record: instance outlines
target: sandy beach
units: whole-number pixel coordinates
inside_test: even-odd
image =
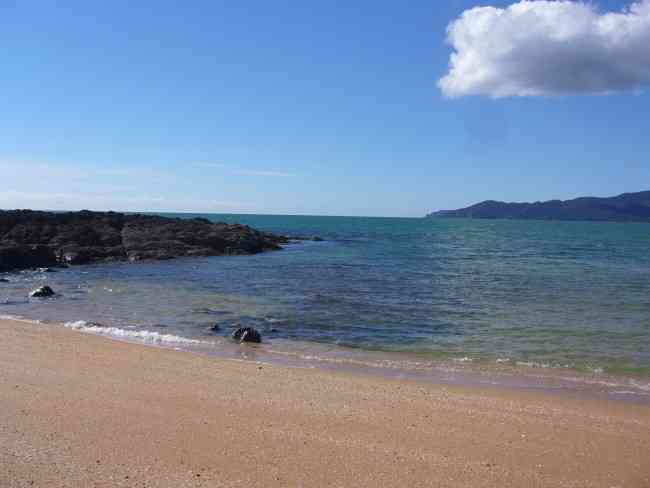
[[[305,486],[592,487],[650,487],[650,408],[609,401],[581,400],[506,390],[484,390],[445,386],[310,369],[288,368],[217,359],[195,354],[125,343],[51,326],[2,319],[0,329],[0,487],[40,487]]]

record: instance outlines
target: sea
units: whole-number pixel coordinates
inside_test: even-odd
[[[319,236],[323,241],[294,241],[282,250],[253,255],[186,258],[155,262],[101,264],[72,267],[54,272],[30,271],[0,275],[10,281],[0,284],[0,316],[36,321],[46,327],[62,326],[117,339],[185,350],[238,360],[302,367],[331,369],[448,384],[539,390],[561,394],[613,399],[650,404],[650,224],[503,220],[192,214],[163,214],[182,218],[203,217],[214,221],[241,222],[262,230],[294,236]],[[237,345],[228,336],[239,326],[257,327],[264,339],[261,345]],[[29,299],[29,291],[46,283],[58,293],[53,299]]]

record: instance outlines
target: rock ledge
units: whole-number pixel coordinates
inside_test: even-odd
[[[24,269],[114,261],[162,260],[185,256],[241,255],[281,249],[281,245],[289,241],[288,237],[261,232],[242,224],[214,223],[204,218],[186,219],[149,215],[83,211],[62,213],[25,210],[0,211],[0,272]]]

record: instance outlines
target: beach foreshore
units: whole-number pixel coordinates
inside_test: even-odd
[[[229,486],[254,487],[293,486],[316,487],[324,486],[577,487],[650,487],[650,407],[613,401],[580,399],[503,389],[481,389],[304,368],[294,368],[225,359],[116,341],[59,327],[0,319],[0,487],[123,487]]]

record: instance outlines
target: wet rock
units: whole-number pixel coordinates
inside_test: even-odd
[[[17,270],[38,268],[48,266],[55,266],[57,263],[57,258],[53,250],[47,246],[38,244],[34,245],[11,242],[6,242],[3,237],[0,241],[0,272]]]
[[[39,298],[50,297],[54,295],[55,293],[52,289],[52,288],[46,285],[38,288],[32,291],[29,295],[30,297]]]
[[[221,330],[221,328],[219,324],[215,324],[208,329],[212,332],[220,332]]]
[[[239,328],[232,333],[231,337],[235,340],[241,343],[246,342],[257,343],[261,343],[262,339],[261,334],[255,329],[251,327],[242,327],[244,328]]]
[[[203,218],[191,219],[170,218],[152,215],[128,215],[112,212],[92,212],[88,211],[59,213],[24,210],[0,211],[0,272],[58,266],[63,264],[76,265],[110,261],[164,260],[184,256],[209,256],[233,254],[252,254],[272,250],[281,249],[280,245],[287,242],[287,237],[260,232],[248,226],[237,224],[215,223]]]

